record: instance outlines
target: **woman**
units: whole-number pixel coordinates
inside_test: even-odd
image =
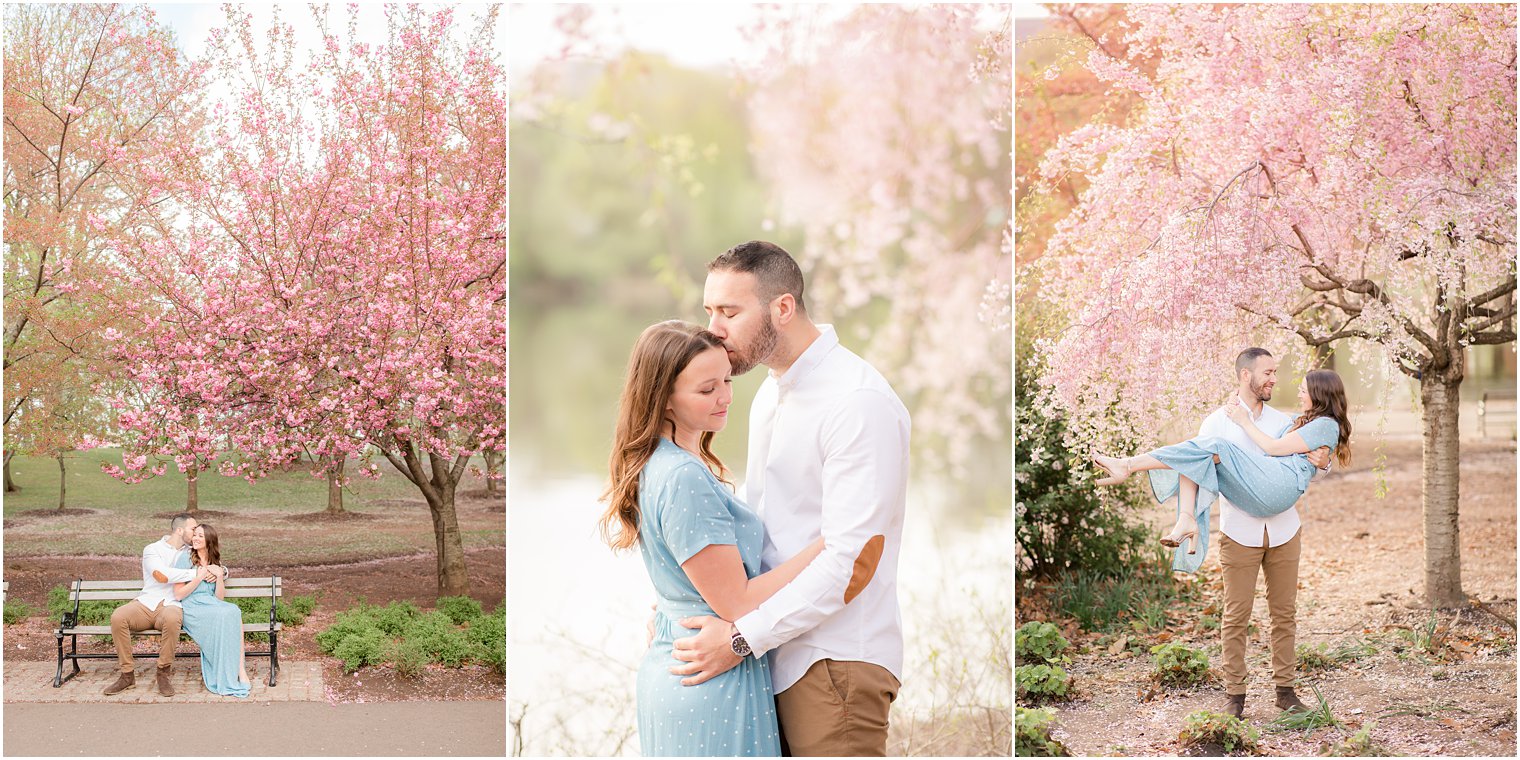
[[[725,466],[711,450],[712,437],[725,427],[732,396],[730,363],[720,338],[696,325],[675,320],[654,324],[641,334],[632,352],[619,406],[601,532],[615,551],[638,546],[658,597],[653,638],[638,673],[637,706],[641,751],[646,756],[779,756],[781,748],[767,660],[745,656],[738,666],[700,684],[686,687],[671,668],[683,664],[672,655],[672,640],[692,633],[674,622],[689,616],[712,615],[731,621],[751,611],[796,576],[822,549],[822,539],[769,572],[759,572],[765,531],[759,517],[731,494]]]
[[[208,690],[216,694],[245,698],[249,695],[251,682],[245,669],[241,610],[234,604],[224,601],[225,570],[220,566],[219,543],[216,532],[211,525],[202,523],[193,531],[189,556],[181,560],[180,569],[200,569],[201,573],[193,581],[175,584],[175,594],[183,606],[183,629],[200,646],[203,683]]]
[[[1349,466],[1351,431],[1343,382],[1337,372],[1315,369],[1307,374],[1297,393],[1302,413],[1281,437],[1275,439],[1259,430],[1250,420],[1246,408],[1238,403],[1228,403],[1224,411],[1266,454],[1246,451],[1221,438],[1201,437],[1125,459],[1096,455],[1093,460],[1110,475],[1095,482],[1101,486],[1121,483],[1131,472],[1150,471],[1152,491],[1160,502],[1177,493],[1179,518],[1171,533],[1160,541],[1170,548],[1193,538],[1191,555],[1207,547],[1207,531],[1199,533],[1198,516],[1206,514],[1216,494],[1223,494],[1233,505],[1256,517],[1269,517],[1291,508],[1306,490],[1315,469],[1305,454],[1320,447],[1332,447],[1339,465]]]

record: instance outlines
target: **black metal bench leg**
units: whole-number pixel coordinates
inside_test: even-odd
[[[277,641],[279,635],[271,629],[270,634],[271,649],[270,656],[270,673],[267,682],[268,686],[272,687],[276,685],[279,666]]]
[[[57,641],[57,667],[53,684],[53,688],[60,688],[63,682],[62,674],[63,670],[64,655],[62,643],[63,643],[63,634],[57,633],[55,637]]]
[[[59,687],[81,673],[76,656],[77,652],[77,635],[71,635],[71,651],[66,654],[63,650],[62,642],[63,634],[54,634],[57,640],[58,656],[57,668],[53,685],[55,689]],[[63,666],[65,658],[69,660],[72,667],[71,671],[66,677],[63,673]]]

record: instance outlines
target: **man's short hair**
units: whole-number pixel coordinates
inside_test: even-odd
[[[187,512],[182,512],[174,515],[171,519],[170,527],[172,532],[180,528],[189,520],[194,519],[193,515]]]
[[[1272,356],[1268,350],[1258,347],[1252,347],[1246,349],[1239,354],[1235,362],[1235,371],[1237,379],[1241,370],[1250,370],[1254,369],[1254,364],[1257,359],[1261,357],[1268,357]]]
[[[731,271],[752,273],[756,276],[758,293],[763,304],[767,304],[784,293],[790,293],[793,297],[798,311],[805,314],[807,310],[804,301],[804,282],[800,268],[793,257],[782,247],[766,241],[750,241],[734,246],[708,263],[708,271]]]

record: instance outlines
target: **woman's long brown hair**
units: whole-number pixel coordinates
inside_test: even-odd
[[[1290,431],[1301,427],[1316,418],[1324,416],[1333,418],[1339,424],[1339,438],[1334,451],[1336,462],[1341,467],[1349,467],[1351,460],[1350,440],[1352,431],[1348,413],[1348,405],[1343,382],[1339,374],[1331,370],[1317,369],[1306,374],[1305,380],[1310,400],[1310,409],[1294,421]]]
[[[600,499],[608,505],[598,523],[603,539],[616,551],[631,549],[639,540],[639,486],[641,470],[656,450],[663,435],[674,426],[666,412],[677,377],[695,357],[703,352],[723,345],[721,339],[697,325],[679,320],[670,320],[647,327],[637,341],[631,355],[619,404],[614,439],[609,464],[609,485]],[[699,457],[722,481],[727,482],[727,469],[711,449],[713,432],[701,434]]]
[[[204,530],[207,559],[206,566],[220,565],[219,542],[217,534],[211,525],[206,523],[201,523],[197,526]],[[192,565],[200,565],[199,552],[192,550],[191,555]]]

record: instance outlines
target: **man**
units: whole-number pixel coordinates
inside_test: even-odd
[[[776,566],[822,535],[827,547],[798,577],[754,611],[732,623],[709,617],[680,620],[699,634],[674,641],[676,657],[688,663],[671,669],[692,686],[732,668],[744,656],[760,657],[773,650],[772,676],[784,749],[793,756],[884,756],[889,711],[900,687],[903,649],[896,579],[905,500],[910,424],[906,409],[881,374],[841,344],[831,325],[815,325],[807,315],[800,268],[784,249],[768,242],[752,241],[734,247],[711,262],[703,297],[711,331],[723,340],[735,375],[763,364],[770,370],[752,405],[745,499],[763,518],[768,534],[763,554],[764,568]]]
[[[143,594],[114,610],[111,617],[112,637],[118,656],[120,674],[118,680],[104,690],[104,695],[114,695],[134,686],[134,665],[131,638],[132,632],[154,629],[161,631],[156,683],[159,694],[172,697],[175,693],[169,679],[182,624],[182,609],[180,601],[175,598],[173,584],[192,581],[200,571],[210,578],[209,570],[176,569],[177,561],[186,554],[191,535],[197,526],[196,520],[187,513],[180,513],[171,518],[169,534],[144,548],[142,554]]]
[[[1295,693],[1296,592],[1301,545],[1301,522],[1296,506],[1270,518],[1257,518],[1232,505],[1220,495],[1220,559],[1224,589],[1222,622],[1222,671],[1228,700],[1222,711],[1238,718],[1243,715],[1247,681],[1245,653],[1250,615],[1253,608],[1258,568],[1265,575],[1272,628],[1270,644],[1278,710],[1306,709]],[[1271,397],[1276,383],[1277,361],[1266,349],[1252,347],[1241,352],[1234,363],[1238,386],[1235,401],[1246,407],[1256,427],[1272,437],[1282,436],[1294,418],[1265,404]],[[1247,451],[1265,453],[1221,408],[1205,419],[1198,435],[1220,437]],[[1329,467],[1330,449],[1321,447],[1308,455],[1320,474]]]

